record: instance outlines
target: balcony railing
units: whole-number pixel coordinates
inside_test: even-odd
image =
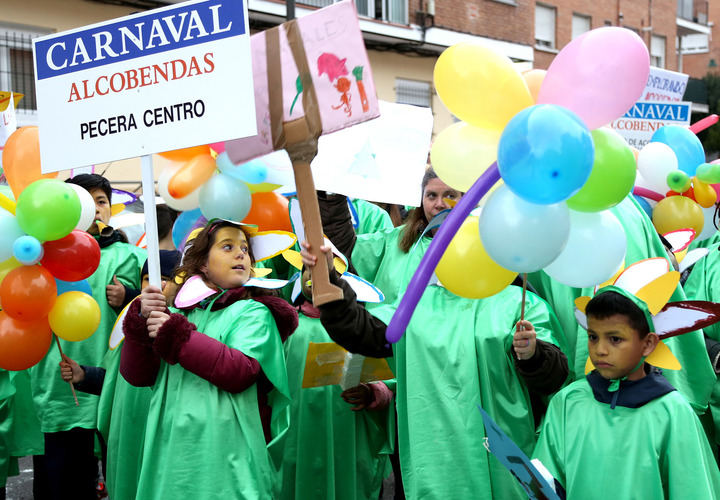
[[[708,16],[709,0],[678,0],[677,7],[677,16],[683,19],[707,26],[708,20]]]
[[[360,16],[398,24],[408,24],[408,0],[356,0],[355,3]],[[340,0],[298,0],[297,3],[300,4],[318,7],[324,7]]]

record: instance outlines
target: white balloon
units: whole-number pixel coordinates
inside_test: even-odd
[[[646,187],[663,195],[670,189],[667,183],[667,178],[668,174],[678,169],[678,161],[676,156],[672,149],[666,144],[658,142],[650,142],[639,152],[637,162],[638,169],[644,180]]]
[[[173,175],[180,169],[181,164],[167,164],[159,176],[157,181],[159,194],[165,201],[168,206],[179,211],[188,211],[199,207],[199,188],[182,198],[175,198],[170,195],[168,191],[168,184]]]
[[[80,201],[81,207],[80,219],[74,229],[85,231],[95,222],[96,208],[96,204],[91,194],[84,188],[76,184],[69,182],[68,184],[76,193]]]
[[[548,275],[563,284],[577,288],[590,287],[602,283],[612,277],[623,264],[627,246],[626,234],[620,221],[609,210],[593,213],[578,212],[570,210],[571,226],[567,244],[562,253],[545,270]]]
[[[717,230],[718,230],[715,225],[715,217],[716,205],[712,205],[711,207],[707,208],[701,208],[704,216],[704,223],[702,232],[696,236],[695,241],[699,242],[708,239],[716,234]]]

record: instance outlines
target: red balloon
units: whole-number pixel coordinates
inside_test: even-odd
[[[23,321],[12,318],[4,311],[0,311],[0,368],[16,371],[27,369],[39,362],[46,354],[52,342],[52,333],[47,318],[43,318],[31,321]]]
[[[45,318],[55,303],[57,292],[56,283],[49,271],[40,266],[33,265],[18,267],[9,272],[0,285],[0,300],[3,309],[8,315],[17,320],[28,321]]]
[[[243,223],[258,225],[259,231],[278,230],[282,230],[292,232],[292,227],[289,215],[288,200],[280,194],[273,192],[260,192],[252,194],[252,203],[251,208]]]
[[[48,241],[43,244],[44,250],[44,255],[40,263],[51,272],[53,276],[64,281],[79,281],[87,278],[93,274],[99,265],[101,253],[98,243],[90,234],[80,230],[73,230],[69,235],[58,240]]]

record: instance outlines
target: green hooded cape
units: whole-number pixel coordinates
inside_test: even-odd
[[[534,454],[566,490],[568,499],[616,499],[620,500],[705,499],[720,498],[720,476],[698,418],[681,394],[674,390],[637,408],[617,406],[612,410],[608,404],[597,401],[588,382],[584,379],[575,382],[558,393],[551,400]]]
[[[462,299],[440,286],[432,285],[426,289],[403,338],[393,346],[394,371],[397,381],[398,444],[404,487],[408,498],[466,499],[471,498],[522,498],[522,490],[509,472],[497,461],[491,459],[483,444],[484,427],[478,405],[482,406],[526,453],[531,453],[535,443],[535,427],[527,388],[516,370],[510,351],[516,322],[520,320],[522,290],[512,285],[490,298],[478,300]],[[387,323],[394,313],[397,303],[431,241],[425,236],[409,254],[402,253],[397,244],[403,227],[399,227],[391,231],[359,237],[353,253],[353,262],[361,276],[371,281],[385,293],[387,305],[367,305],[368,310]],[[559,345],[563,340],[553,336],[562,333],[560,326],[545,302],[529,292],[526,299],[525,319],[534,325],[539,339]]]
[[[713,371],[707,356],[702,333],[698,331],[669,339],[665,341],[684,368],[679,371],[665,370],[664,374],[671,384],[686,397],[696,412],[700,414],[705,411],[715,379]],[[576,379],[583,378],[588,355],[587,346],[587,333],[577,322],[574,315],[574,300],[581,296],[593,296],[593,288],[573,288],[562,284],[549,277],[543,270],[529,275],[529,280],[541,297],[547,300],[555,312],[564,330],[568,345],[567,352],[571,375]],[[621,223],[627,236],[627,249],[625,261],[625,267],[641,260],[653,257],[667,257],[667,253],[652,224],[632,196],[628,196],[618,205],[611,210]],[[678,301],[687,299],[683,290],[679,284],[670,301]]]
[[[140,289],[140,271],[147,257],[146,251],[128,244],[117,242],[101,249],[100,263],[94,274],[88,278],[93,295],[100,308],[101,314],[100,325],[92,336],[83,341],[75,342],[60,340],[64,354],[79,364],[89,366],[100,366],[108,348],[109,336],[118,314],[107,302],[106,286],[112,282],[115,275],[125,286]],[[97,410],[98,396],[77,391],[79,406],[76,406],[68,383],[62,380],[59,367],[60,355],[54,343],[44,358],[30,370],[32,382],[33,397],[43,432],[56,432],[69,430],[76,427],[94,429],[97,425]]]
[[[186,370],[179,364],[172,365],[162,362],[153,390],[147,421],[142,462],[136,498],[145,500],[179,498],[188,498],[208,500],[233,498],[264,499],[272,498],[278,479],[268,448],[275,444],[266,445],[258,407],[257,383],[237,395],[226,392],[202,378]],[[254,300],[240,300],[221,310],[195,308],[187,314],[188,320],[196,325],[199,331],[257,360],[264,374],[275,388],[271,394],[273,436],[276,441],[287,426],[288,382],[281,340],[273,317],[268,308]]]
[[[720,302],[720,252],[717,247],[720,243],[720,235],[716,235],[702,243],[707,242],[706,248],[710,248],[710,253],[695,264],[684,286],[686,296],[690,300],[702,300],[716,302]],[[720,444],[720,381],[715,380],[710,401],[709,407],[714,429],[712,437],[716,444]],[[720,324],[716,323],[704,328],[704,333],[715,340],[720,342]]]
[[[352,411],[351,406],[341,398],[341,389],[339,385],[319,387],[302,388],[302,384],[308,347],[310,342],[332,342],[319,320],[299,314],[299,327],[286,341],[285,348],[291,399],[291,414],[282,467],[282,499],[377,500],[383,479],[390,473],[388,456],[391,452],[392,436],[394,432],[394,413],[392,408],[378,411]]]

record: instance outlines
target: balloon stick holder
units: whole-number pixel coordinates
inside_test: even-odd
[[[159,246],[155,197],[155,185],[153,172],[152,155],[145,155],[141,157],[143,202],[145,222],[145,234],[147,247],[149,280],[151,286],[161,288],[161,281],[159,251]]]
[[[65,356],[60,345],[58,336],[54,334],[53,335],[62,360],[66,362],[68,362],[68,358]],[[76,393],[73,382],[71,380],[69,383],[72,393],[76,406],[79,406],[79,402]]]

